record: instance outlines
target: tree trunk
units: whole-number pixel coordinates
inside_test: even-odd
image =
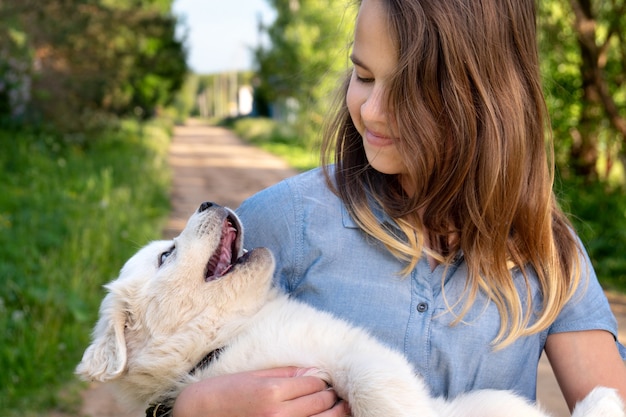
[[[622,143],[626,142],[626,120],[621,114],[610,92],[604,69],[609,42],[615,31],[619,31],[619,26],[611,26],[604,44],[598,44],[596,40],[596,17],[593,12],[591,0],[569,0],[575,15],[575,24],[581,55],[581,64],[580,68],[582,83],[583,95],[581,103],[582,109],[578,127],[573,133],[573,143],[570,153],[574,173],[590,181],[597,179],[596,163],[598,159],[598,135],[602,119],[607,118],[611,125],[622,137]]]
[[[602,112],[599,95],[595,81],[595,75],[598,59],[595,38],[595,22],[592,14],[590,0],[572,0],[571,3],[576,15],[576,28],[581,55],[580,71],[581,75],[583,95],[581,101],[582,109],[577,129],[572,132],[573,142],[570,152],[571,166],[576,176],[582,177],[589,181],[597,179],[596,165],[598,157],[598,132],[597,127],[602,117]]]

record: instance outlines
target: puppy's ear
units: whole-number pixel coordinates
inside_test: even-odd
[[[112,300],[104,300],[100,313],[100,317],[93,334],[93,342],[86,350],[81,361],[76,369],[76,373],[84,380],[97,381],[103,382],[114,379],[122,375],[126,368],[127,358],[127,350],[125,336],[125,327],[127,320],[127,314],[125,309],[112,305]]]

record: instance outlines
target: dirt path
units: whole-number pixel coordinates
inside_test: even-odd
[[[175,136],[170,150],[169,159],[173,172],[172,197],[173,212],[165,232],[165,236],[174,236],[178,234],[191,214],[202,201],[212,201],[235,209],[245,198],[262,189],[296,173],[284,161],[257,148],[247,145],[229,131],[221,128],[204,125],[196,121],[191,121],[185,126],[175,128]]]
[[[224,129],[209,126],[193,120],[186,125],[176,128],[169,155],[169,162],[173,170],[172,201],[172,213],[163,235],[169,238],[178,235],[190,215],[202,201],[211,201],[234,208],[238,206],[242,200],[256,192],[296,173],[283,161],[263,151],[245,144],[230,132]],[[82,415],[92,417],[142,417],[143,413],[129,413],[117,404],[109,392],[101,386],[95,385],[85,393]],[[539,367],[539,383],[538,390],[540,403],[556,417],[570,416],[547,361],[543,358]],[[612,306],[620,324],[620,340],[626,343],[626,297],[609,294]]]

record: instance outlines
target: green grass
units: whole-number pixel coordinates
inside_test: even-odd
[[[138,247],[159,236],[169,210],[168,188],[170,180],[165,154],[170,140],[167,126],[145,125],[126,121],[118,128],[73,145],[49,133],[19,130],[0,130],[0,275],[2,282],[0,289],[0,377],[0,409],[3,415],[34,415],[43,410],[69,411],[78,404],[78,386],[73,371],[87,345],[103,294],[102,285],[116,276],[123,263]]]

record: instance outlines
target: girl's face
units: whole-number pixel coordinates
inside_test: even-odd
[[[398,138],[394,131],[385,103],[385,92],[391,75],[397,64],[396,49],[391,37],[382,0],[362,0],[356,23],[354,43],[351,57],[354,67],[347,93],[347,104],[352,121],[361,135],[367,159],[374,169],[386,174],[406,174],[406,167],[396,146]]]

